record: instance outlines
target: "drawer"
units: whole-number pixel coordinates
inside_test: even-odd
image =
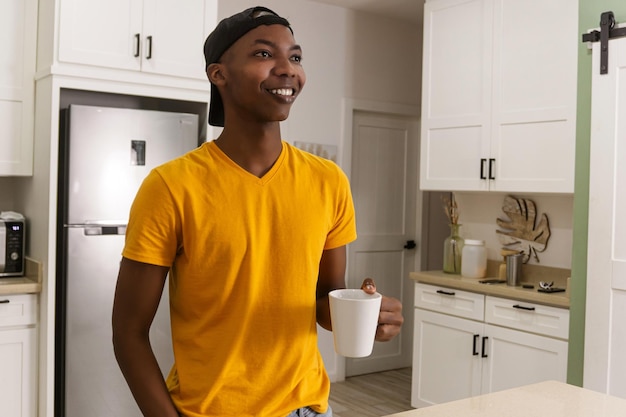
[[[495,297],[487,296],[486,299],[485,318],[485,322],[534,333],[564,339],[568,339],[569,331],[569,310],[565,309]]]
[[[37,294],[16,294],[14,295],[0,295],[0,327],[10,326],[35,324],[37,321]]]
[[[434,311],[480,321],[484,320],[484,305],[485,295],[450,288],[418,283],[415,283],[415,307]]]

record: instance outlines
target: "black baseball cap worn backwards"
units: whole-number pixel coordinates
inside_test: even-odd
[[[211,63],[217,63],[227,49],[229,49],[237,40],[256,27],[263,25],[270,25],[279,24],[288,27],[293,32],[289,23],[286,19],[279,16],[271,10],[265,7],[257,6],[243,11],[230,17],[221,20],[214,30],[206,39],[204,46],[205,64],[206,62],[205,71]],[[216,86],[211,85],[211,99],[209,111],[209,125],[224,127],[224,111],[222,99]]]

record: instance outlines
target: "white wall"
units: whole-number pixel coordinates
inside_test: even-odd
[[[13,188],[14,184],[12,178],[0,178],[0,211],[4,211],[13,210],[14,201],[13,192]]]

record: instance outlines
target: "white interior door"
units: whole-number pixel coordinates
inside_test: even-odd
[[[609,40],[608,74],[600,75],[600,42],[593,44],[592,85],[592,108],[591,131],[587,290],[585,337],[584,387],[626,398],[626,357],[623,352],[626,341],[626,230],[626,167],[624,163],[626,159],[626,37]]]
[[[390,342],[376,342],[372,355],[366,358],[348,359],[346,363],[346,376],[368,373],[410,366],[412,347],[412,310],[413,302],[412,283],[407,274],[415,269],[419,244],[416,218],[417,214],[416,203],[420,199],[417,186],[418,136],[418,123],[408,118],[361,112],[355,112],[353,121],[351,184],[354,197],[358,239],[348,247],[348,287],[359,288],[365,276],[373,278],[380,293],[400,299],[403,304],[405,323],[401,334]],[[417,248],[405,248],[407,241],[416,241]]]

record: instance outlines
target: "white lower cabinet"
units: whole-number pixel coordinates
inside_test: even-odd
[[[36,321],[36,295],[18,295],[0,296],[0,376],[0,416],[23,417],[35,417],[37,413],[37,334],[35,325]]]
[[[412,391],[411,406],[418,408],[547,380],[565,381],[567,368],[567,336],[563,337],[569,325],[569,310],[550,307],[416,283],[416,297]],[[468,304],[468,299],[477,301]],[[469,304],[475,307],[468,310]]]

